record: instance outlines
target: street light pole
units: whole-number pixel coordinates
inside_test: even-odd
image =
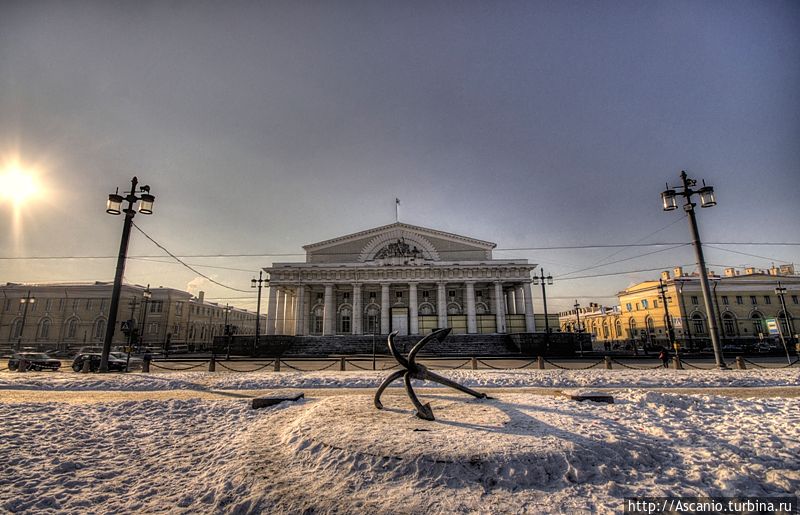
[[[139,189],[141,195],[137,196],[138,179],[134,176],[131,181],[131,191],[125,198],[117,193],[109,194],[106,212],[113,215],[121,214],[121,203],[126,200],[128,204],[124,210],[125,216],[116,269],[109,314],[103,346],[99,371],[108,373],[108,362],[112,341],[116,327],[117,315],[124,272],[129,239],[132,221],[136,213],[133,206],[140,201],[139,212],[143,214],[152,214],[152,207],[155,197],[151,195],[149,186],[143,186]]]
[[[789,340],[790,346],[795,343],[794,338],[794,329],[792,317],[790,315],[787,310],[784,296],[786,292],[786,288],[781,285],[779,280],[775,289],[775,292],[779,297],[781,301],[782,310],[787,323],[787,328],[789,332]]]
[[[260,311],[262,287],[263,285],[268,284],[269,280],[267,279],[262,279],[263,271],[260,271],[258,281],[254,277],[251,281],[251,288],[258,288],[257,304],[256,323],[255,331],[254,350],[254,356],[257,351],[259,345],[260,333]]]
[[[576,313],[576,324],[577,328],[576,328],[578,335],[578,340],[580,352],[580,356],[583,356],[582,350],[581,329],[580,318],[579,311],[580,305],[576,299],[574,306]]]
[[[545,277],[543,269],[540,266],[540,276],[533,276],[533,280],[534,284],[540,283],[541,285],[543,302],[543,308],[545,323],[545,349],[547,350],[549,346],[549,336],[550,332],[546,296],[546,284],[553,285],[553,277],[549,275]]]
[[[17,351],[21,350],[21,345],[23,337],[26,321],[28,308],[29,304],[35,303],[36,301],[35,297],[31,297],[31,293],[29,289],[25,298],[20,299],[20,303],[24,305],[23,311],[23,315],[20,328],[19,335],[17,343]]]
[[[695,205],[692,201],[692,195],[699,194],[702,208],[715,206],[716,202],[713,187],[704,185],[698,190],[691,189],[698,184],[696,180],[688,178],[686,172],[682,171],[680,176],[682,181],[682,186],[677,187],[683,191],[677,191],[667,185],[667,189],[662,194],[663,210],[668,211],[677,209],[676,196],[681,194],[685,199],[684,210],[688,216],[690,229],[701,281],[701,287],[711,340],[717,367],[721,369],[728,369],[723,360],[719,340],[717,321],[714,313],[707,271],[695,215]]]
[[[147,308],[152,294],[149,288],[149,283],[146,288],[142,294],[143,299],[142,302],[142,320],[140,334],[140,347],[145,347],[145,337],[146,331],[145,331],[147,312]]]
[[[230,360],[231,333],[231,329],[228,322],[228,317],[231,310],[230,306],[226,303],[224,310],[225,316],[225,331],[227,346],[226,356],[226,360]]]

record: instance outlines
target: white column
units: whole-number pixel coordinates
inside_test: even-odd
[[[295,313],[295,335],[305,335],[303,323],[304,324],[305,315],[304,309],[305,303],[305,286],[301,284],[297,288],[297,299]]]
[[[496,303],[495,301],[496,323],[496,331],[499,333],[506,333],[505,312],[505,304],[504,302],[505,298],[501,282],[495,282],[495,295]]]
[[[296,313],[297,295],[295,290],[290,290],[289,295],[289,302],[287,311],[286,320],[284,326],[286,330],[287,334],[294,335],[296,328]]]
[[[513,289],[509,289],[504,291],[505,304],[505,308],[506,314],[516,314],[515,309],[514,296]]]
[[[418,302],[417,287],[417,283],[413,282],[409,284],[409,309],[410,325],[409,334],[414,335],[419,334]]]
[[[335,311],[333,293],[333,284],[325,284],[324,301],[323,328],[323,335],[335,335]]]
[[[390,286],[387,282],[381,285],[381,334],[388,334],[390,331]]]
[[[525,281],[522,286],[524,294],[524,309],[526,325],[526,332],[536,332],[535,321],[532,298],[531,281]]]
[[[310,315],[311,293],[311,289],[307,286],[302,286],[304,300],[302,306],[302,335],[309,335]]]
[[[353,302],[352,325],[352,334],[359,335],[363,333],[363,327],[362,316],[363,312],[362,299],[362,288],[360,283],[353,283]]]
[[[515,286],[514,290],[515,310],[515,314],[523,314],[525,311],[525,299],[523,289],[522,284]]]
[[[446,290],[446,282],[439,282],[437,285],[437,304],[438,324],[439,328],[444,328],[448,327],[447,309]]]
[[[466,290],[466,298],[467,320],[467,333],[477,333],[477,324],[475,300],[474,282],[465,282]]]
[[[284,333],[284,326],[285,306],[286,296],[284,290],[278,290],[277,295],[276,320],[275,324],[276,326],[275,328],[276,334],[282,335],[286,333]]]
[[[266,335],[274,335],[275,331],[277,307],[277,286],[269,286],[269,293],[267,310],[266,331]]]

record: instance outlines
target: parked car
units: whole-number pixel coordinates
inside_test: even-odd
[[[18,370],[20,366],[20,362],[24,360],[26,364],[25,370],[32,370],[37,371],[48,370],[57,371],[61,366],[61,361],[53,358],[44,353],[28,352],[17,352],[12,355],[8,362],[8,369],[12,371]]]
[[[722,353],[729,353],[740,354],[745,352],[746,350],[744,346],[736,344],[727,344],[722,346]]]
[[[126,352],[116,351],[112,351],[110,354],[110,358],[113,357],[114,359],[123,361],[127,363],[128,361],[128,355]],[[137,357],[131,356],[129,362],[129,369],[140,369],[142,366],[142,359]]]
[[[96,372],[100,369],[101,353],[80,353],[73,359],[72,368],[76,373],[82,371],[85,362],[88,360],[89,364],[89,370],[92,372]],[[109,355],[108,364],[109,371],[126,371],[127,360]]]

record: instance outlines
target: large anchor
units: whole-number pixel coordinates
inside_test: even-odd
[[[415,362],[416,354],[430,341],[435,339],[441,342],[450,333],[451,327],[434,331],[420,340],[412,349],[408,355],[408,359],[404,358],[394,346],[394,337],[398,334],[398,330],[388,334],[388,346],[395,359],[406,370],[398,370],[387,377],[381,384],[376,392],[374,399],[374,404],[377,409],[384,409],[380,399],[384,390],[394,381],[403,376],[406,391],[416,409],[416,416],[422,419],[431,421],[435,420],[430,403],[422,404],[412,388],[411,379],[435,381],[478,398],[491,399],[488,395],[473,390],[432,372],[425,367]]]

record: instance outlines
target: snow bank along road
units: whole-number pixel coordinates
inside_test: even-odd
[[[157,384],[147,375],[71,376],[0,373],[0,394],[106,395],[146,390],[150,394],[190,393],[214,390],[229,395],[225,400],[193,398],[80,403],[15,401],[0,404],[0,513],[215,513],[286,512],[401,513],[618,512],[625,496],[800,495],[800,414],[795,397],[738,398],[719,395],[720,389],[746,386],[793,389],[798,385],[797,372],[708,372],[680,375],[649,371],[624,376],[619,372],[594,374],[596,385],[582,384],[585,373],[556,371],[516,373],[467,371],[457,379],[476,387],[499,386],[494,400],[475,400],[443,388],[422,389],[423,400],[432,402],[437,422],[416,420],[408,400],[396,390],[384,398],[385,411],[374,410],[368,390],[348,390],[262,410],[249,410],[248,390],[326,386],[361,388],[377,383],[383,374],[187,374]],[[577,403],[557,395],[539,395],[526,388],[538,383],[548,387],[602,386],[613,388],[616,404]],[[677,393],[679,388],[704,388],[705,394]]]

